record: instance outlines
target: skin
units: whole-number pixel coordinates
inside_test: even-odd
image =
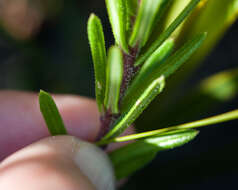
[[[50,137],[42,116],[39,110],[38,98],[37,94],[24,92],[8,91],[0,91],[0,180],[0,189],[11,190],[28,190],[37,189],[46,190],[56,189],[59,190],[91,190],[95,188],[90,181],[80,170],[75,162],[74,145],[78,140],[73,136]],[[99,115],[95,101],[86,98],[68,95],[55,95],[54,99],[58,107],[67,128],[68,133],[81,139],[88,141],[94,141],[99,131]],[[130,129],[127,133],[128,135],[134,130]],[[111,146],[111,150],[119,145]]]
[[[22,148],[36,141],[49,136],[49,133],[47,129],[43,118],[40,112],[37,94],[31,93],[11,91],[0,91],[0,129],[1,133],[0,144],[0,160],[4,159],[5,157]],[[63,95],[57,95],[53,97],[57,105],[66,126],[69,134],[76,136],[84,140],[94,141],[98,133],[99,129],[99,114],[97,110],[97,106],[95,102],[87,98],[73,96]]]

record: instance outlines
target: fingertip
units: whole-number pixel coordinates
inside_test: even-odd
[[[39,108],[38,97],[36,93],[23,92],[15,91],[0,91],[0,128],[1,132],[0,137],[0,160],[1,160],[12,153],[36,141],[45,137],[50,136]],[[94,141],[98,133],[99,129],[99,115],[95,101],[91,100],[92,99],[77,96],[67,95],[57,95],[53,96],[61,114],[68,132],[72,135],[88,141]]]
[[[14,190],[16,189],[21,190],[36,189],[34,190],[42,189],[46,190],[51,189],[63,190],[68,189],[80,189],[89,190],[93,189],[104,190],[113,190],[115,186],[114,176],[112,168],[109,160],[105,153],[92,144],[82,141],[70,136],[59,136],[57,137],[49,137],[31,145],[19,151],[8,158],[0,164],[0,189],[10,189]],[[12,179],[14,179],[14,183],[12,183]]]
[[[99,114],[96,103],[94,100],[88,98],[80,97],[69,95],[55,95],[54,98],[60,113],[61,113],[63,119],[66,127],[69,134],[91,142],[95,140],[99,131],[99,124],[100,126],[99,118]]]

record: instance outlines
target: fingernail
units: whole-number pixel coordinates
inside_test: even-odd
[[[83,174],[88,177],[88,178],[91,182],[96,188],[98,190],[114,190],[115,188],[115,181],[114,172],[110,161],[106,153],[96,146],[90,143],[84,141],[78,140],[76,140],[75,153],[75,162],[80,169]]]

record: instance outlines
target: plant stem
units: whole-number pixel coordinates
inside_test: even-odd
[[[129,55],[125,53],[124,52],[123,58],[124,56],[124,70],[123,79],[121,87],[120,96],[120,100],[123,97],[126,90],[127,89],[130,82],[134,76],[137,71],[138,71],[138,67],[135,67],[134,65],[138,50],[138,48],[137,47],[130,50],[130,54]]]
[[[140,67],[135,67],[134,65],[138,50],[137,47],[130,50],[130,54],[125,54],[127,53],[123,52],[123,57],[124,61],[123,66],[123,78],[120,91],[120,100],[122,99],[129,84],[138,70],[139,68]],[[97,140],[99,140],[108,133],[115,120],[119,118],[120,116],[120,114],[115,114],[111,113],[111,110],[106,110],[106,112],[101,116],[100,120],[101,124],[100,128],[100,132],[97,138]]]
[[[114,142],[122,142],[127,141],[144,138],[162,134],[168,132],[177,130],[188,129],[197,128],[210,125],[224,122],[232,120],[238,119],[238,109],[232,111],[215,116],[200,120],[183,124],[170,127],[156,130],[140,133],[132,135],[125,136],[123,137],[119,137],[103,141],[100,141],[95,144],[99,145],[103,145],[108,144]]]
[[[100,123],[101,123],[100,127],[100,131],[98,135],[97,140],[99,140],[109,132],[110,128],[113,123],[120,115],[118,114],[112,114],[110,110],[106,110],[108,111],[103,115],[100,118]]]

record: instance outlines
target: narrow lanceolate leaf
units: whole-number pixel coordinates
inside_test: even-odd
[[[174,46],[174,40],[171,38],[169,38],[155,51],[153,53],[146,61],[143,65],[141,69],[140,68],[140,72],[145,72],[145,70],[152,69],[158,65],[160,65],[162,61],[166,59],[171,52]],[[139,66],[137,63],[135,66]]]
[[[128,111],[128,109],[133,101],[131,100],[134,99],[138,99],[141,94],[146,87],[147,89],[147,84],[146,82],[155,69],[159,67],[162,63],[170,54],[174,45],[174,43],[173,39],[168,39],[157,49],[143,65],[137,74],[128,88],[121,102],[121,109],[122,113]]]
[[[177,0],[173,0],[171,3],[169,8],[167,12],[166,18],[164,20],[163,27],[162,25],[162,30],[166,29],[176,18],[181,12],[191,1],[192,0],[182,0],[184,1]],[[204,1],[204,0],[201,0],[197,7],[192,11],[191,15],[189,15],[185,21],[185,22],[181,23],[172,34],[175,39],[180,33],[181,31],[181,29],[186,21],[190,18],[192,14],[194,14],[198,8],[199,7],[201,7],[201,3],[205,2]],[[206,1],[208,0],[205,0]]]
[[[119,135],[137,119],[137,118],[149,104],[163,89],[165,85],[164,77],[162,75],[161,77],[151,83],[149,86],[140,97],[136,100],[132,100],[133,104],[132,105],[128,110],[128,112],[122,114],[122,115],[116,122],[113,126],[113,128],[107,134],[103,139],[103,140],[118,136]]]
[[[152,44],[157,40],[160,35],[164,30],[164,25],[165,20],[167,17],[168,10],[170,10],[170,5],[171,7],[172,2],[174,2],[174,0],[163,0],[163,2],[160,8],[160,9],[157,14],[152,27],[152,32],[149,37],[148,41],[147,41],[145,46],[143,48],[141,54],[143,54],[150,48],[151,44]]]
[[[126,1],[126,5],[127,13],[129,16],[134,16],[132,17],[136,16],[137,13],[138,3],[139,5],[138,0],[124,0]]]
[[[107,66],[106,71],[106,88],[105,99],[104,103],[107,109],[111,111],[112,114],[117,114],[119,111],[118,107],[120,94],[120,89],[123,76],[123,56],[121,51],[119,47],[115,46],[114,46],[109,49]]]
[[[178,86],[193,73],[198,66],[211,51],[219,41],[224,35],[224,34],[231,26],[238,17],[238,0],[221,1],[217,0],[201,0],[199,4],[186,21],[183,25],[176,42],[177,45],[182,44],[195,35],[205,31],[208,33],[207,37],[203,44],[196,53],[195,52],[182,68],[169,82],[168,88],[166,90],[166,94],[175,94],[176,86]],[[203,95],[201,96],[197,95],[197,98],[202,102],[195,105],[195,100],[193,103],[195,112],[188,111],[192,108],[188,106],[187,107],[188,112],[183,112],[185,115],[189,112],[189,116],[181,118],[182,116],[176,121],[171,121],[170,118],[166,118],[173,123],[169,124],[175,124],[182,121],[186,122],[191,120],[196,119],[204,113],[208,112],[209,106],[211,111],[216,108],[213,106],[218,106],[217,102],[218,103],[223,103],[211,98],[215,101],[210,101],[208,95],[205,99],[202,99]],[[150,107],[150,111],[155,110],[159,115],[163,114],[167,115],[167,111],[163,108],[170,107],[162,103],[158,107],[158,104]],[[154,115],[154,117],[150,119],[151,123],[156,122],[160,122],[160,118],[167,119],[162,116],[159,118]],[[145,122],[151,124],[147,121],[143,120],[139,121],[137,127],[142,129],[144,126],[139,124]],[[165,96],[160,99],[161,102],[167,102],[167,96]],[[178,0],[175,2],[179,2],[183,3],[184,2]],[[205,100],[209,101],[206,105]],[[176,113],[175,109],[173,113]],[[184,111],[184,104],[183,109]]]
[[[93,60],[94,64],[95,80],[95,90],[97,103],[100,111],[101,113],[103,110],[103,104],[105,92],[105,81],[106,76],[105,72],[106,62],[106,51],[105,46],[104,35],[102,25],[99,18],[96,15],[92,14],[91,15],[88,21],[88,37],[90,45]]]
[[[133,24],[134,24],[134,21],[136,17],[138,6],[139,2],[138,4],[138,0],[125,0],[126,2],[127,18],[127,26],[126,24],[127,35],[131,32]]]
[[[134,25],[132,34],[130,38],[129,43],[131,47],[136,47],[134,46],[139,45],[139,48],[144,46],[148,39],[151,33],[155,18],[157,14],[160,9],[161,5],[163,4],[164,0],[141,0],[139,9],[137,17]]]
[[[191,0],[191,1],[184,9],[179,15],[159,37],[151,46],[144,54],[140,56],[136,62],[138,64],[140,64],[144,62],[159,46],[172,34],[175,30],[186,18],[197,5],[200,1],[201,0]]]
[[[39,95],[39,99],[40,109],[43,116],[47,125],[49,131],[52,136],[59,135],[63,135],[67,134],[67,132],[64,126],[63,120],[62,119],[60,115],[56,105],[54,101],[51,96],[47,93],[41,90]]]
[[[192,40],[191,40],[186,43],[170,57],[159,67],[158,66],[157,70],[154,70],[154,74],[155,72],[157,76],[163,74],[166,78],[175,72],[181,65],[187,61],[190,57],[202,44],[205,39],[207,34],[205,33],[195,36]]]
[[[173,134],[164,135],[164,136],[153,137],[137,141],[121,148],[116,150],[109,154],[109,156],[113,164],[116,177],[119,179],[127,177],[143,167],[151,161],[155,157],[158,152],[174,148],[183,145],[187,143],[196,137],[199,131],[193,130],[183,130],[185,131],[180,131]]]
[[[111,22],[112,29],[116,43],[119,44],[122,49],[127,53],[128,53],[128,45],[126,39],[126,32],[127,18],[126,1],[124,0],[106,0],[107,11],[109,16],[110,24]]]
[[[200,120],[183,124],[170,127],[166,128],[159,129],[131,135],[120,137],[110,139],[106,140],[99,141],[97,144],[100,145],[105,145],[114,142],[123,142],[127,141],[136,140],[144,138],[152,137],[156,135],[161,135],[165,134],[172,133],[179,130],[185,130],[203,127],[205,126],[212,125],[237,119],[238,119],[238,110],[234,110],[229,112],[218,115]]]

